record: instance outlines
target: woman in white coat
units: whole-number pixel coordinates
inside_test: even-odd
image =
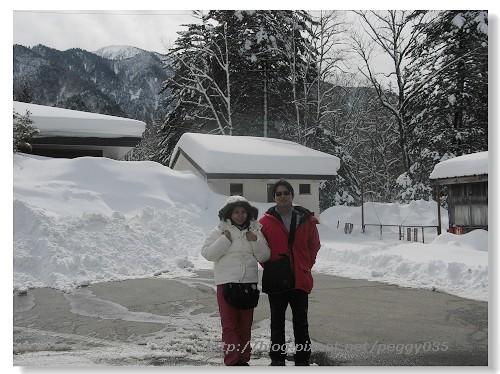
[[[250,205],[246,199],[240,196],[231,196],[219,212],[220,223],[209,234],[202,248],[202,256],[210,261],[214,262],[214,276],[217,289],[217,298],[222,328],[222,338],[224,345],[224,364],[230,366],[247,366],[250,359],[251,351],[250,343],[254,309],[240,309],[228,303],[223,295],[224,285],[235,283],[246,284],[257,290],[258,274],[258,262],[266,262],[270,256],[270,250],[265,239],[260,230],[261,225],[257,222],[258,214],[258,209]]]

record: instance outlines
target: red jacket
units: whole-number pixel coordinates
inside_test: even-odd
[[[295,205],[294,208],[301,216],[297,224],[291,258],[295,275],[295,288],[310,293],[313,287],[313,278],[311,272],[312,267],[316,260],[316,255],[320,248],[320,243],[319,234],[316,226],[320,222],[306,209]],[[259,221],[262,225],[261,230],[265,237],[271,250],[271,255],[270,260],[275,260],[279,258],[281,254],[286,254],[288,251],[288,231],[280,219],[275,207],[271,207],[263,216]],[[264,268],[266,263],[261,263]]]

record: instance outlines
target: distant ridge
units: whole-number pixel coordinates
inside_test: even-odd
[[[142,52],[148,52],[144,50],[136,47],[124,45],[111,45],[109,46],[103,47],[94,52],[96,54],[102,57],[113,60],[122,60],[131,58]]]

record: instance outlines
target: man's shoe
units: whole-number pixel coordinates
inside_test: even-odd
[[[272,359],[271,364],[268,366],[285,366],[285,360],[280,360]]]
[[[295,361],[295,366],[310,366],[309,362],[307,361],[297,361],[296,363]]]

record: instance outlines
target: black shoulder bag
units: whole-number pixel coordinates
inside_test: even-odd
[[[258,304],[260,292],[258,288],[256,283],[227,283],[223,285],[222,294],[226,302],[234,307],[238,309],[251,309],[255,308]]]
[[[264,263],[264,267],[262,281],[262,291],[268,294],[284,292],[291,290],[295,287],[295,278],[294,271],[291,264],[291,257],[295,233],[297,216],[295,212],[292,212],[292,218],[288,240],[288,253],[282,255],[282,257],[276,260],[268,261]]]

